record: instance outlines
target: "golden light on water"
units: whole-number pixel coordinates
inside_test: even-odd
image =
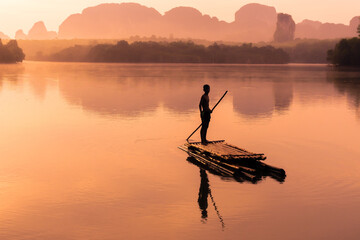
[[[346,71],[338,78],[323,66],[254,66],[165,65],[46,63],[25,62],[21,65],[0,66],[0,155],[0,184],[1,194],[0,237],[6,239],[15,239],[19,236],[59,239],[69,238],[86,239],[148,238],[153,239],[166,235],[176,239],[197,239],[203,237],[212,239],[242,235],[246,238],[260,239],[271,234],[271,238],[302,239],[304,234],[316,238],[337,239],[345,234],[348,240],[358,237],[357,223],[360,180],[358,159],[360,155],[358,147],[360,126],[353,92],[342,92],[337,86],[339,79],[347,76]],[[267,155],[266,163],[286,169],[287,177],[283,185],[268,177],[257,185],[232,181],[207,173],[213,198],[225,224],[224,232],[211,200],[208,198],[208,217],[206,223],[201,222],[201,212],[197,202],[200,183],[200,169],[186,161],[187,155],[177,148],[200,122],[197,107],[203,82],[212,85],[211,105],[228,89],[229,93],[213,114],[209,131],[209,139],[224,139],[233,144]],[[263,231],[255,231],[261,224]],[[220,71],[223,78],[217,78]],[[199,139],[198,132],[193,139]],[[263,75],[271,77],[264,80]]]

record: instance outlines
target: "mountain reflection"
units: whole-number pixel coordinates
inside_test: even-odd
[[[80,71],[65,70],[66,74],[59,74],[59,89],[66,100],[72,104],[81,105],[84,109],[102,114],[117,114],[127,116],[135,116],[145,112],[151,112],[161,105],[167,109],[176,112],[185,112],[196,111],[203,83],[214,85],[212,97],[217,96],[219,91],[231,88],[230,92],[233,96],[233,106],[235,111],[247,117],[254,118],[266,116],[270,118],[274,111],[284,112],[288,110],[291,104],[293,95],[293,88],[292,81],[286,78],[286,74],[275,71],[271,73],[266,69],[242,66],[212,65],[165,65],[150,64],[146,65],[118,64],[97,65],[83,64]]]
[[[81,105],[84,109],[102,114],[117,114],[127,116],[135,116],[145,112],[149,112],[153,111],[161,104],[166,108],[178,112],[185,112],[194,109],[197,104],[199,89],[193,88],[189,88],[187,82],[190,82],[184,74],[182,67],[175,66],[171,67],[164,66],[138,65],[99,66],[95,69],[89,65],[91,69],[73,73],[67,73],[67,76],[60,77],[59,86],[59,90],[70,103]]]
[[[233,86],[233,96],[234,94],[233,106],[235,111],[248,118],[258,118],[271,117],[274,112],[283,112],[288,111],[293,99],[293,80],[288,76],[290,72],[288,71],[283,72],[273,68],[271,72],[267,69],[262,69],[265,70],[257,73],[251,71],[247,73],[248,75],[243,76],[244,81],[236,84],[239,86]]]
[[[284,112],[288,111],[293,100],[293,86],[292,82],[274,82],[273,84],[273,88],[275,104],[275,111],[280,112]]]
[[[176,113],[188,113],[197,111],[199,99],[202,93],[202,85],[206,83],[212,85],[211,104],[215,103],[217,99],[225,90],[229,90],[229,97],[232,101],[233,110],[245,118],[251,119],[272,117],[274,113],[287,113],[291,107],[296,92],[298,100],[305,104],[312,104],[314,100],[331,98],[338,93],[345,94],[351,107],[359,112],[360,100],[359,85],[360,73],[355,71],[333,71],[325,66],[312,66],[232,65],[190,64],[114,64],[25,62],[21,64],[0,65],[0,90],[4,88],[4,81],[10,86],[18,86],[28,85],[35,96],[40,99],[44,99],[49,86],[54,86],[59,90],[62,97],[69,103],[80,107],[87,111],[105,115],[119,115],[127,117],[135,117],[145,113],[153,112],[160,107]]]

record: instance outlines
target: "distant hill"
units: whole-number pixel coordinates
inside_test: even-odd
[[[296,29],[295,36],[297,38],[325,39],[346,38],[356,37],[356,29],[360,22],[359,17],[355,17],[350,21],[349,25],[342,24],[326,23],[322,23],[318,21],[304,20],[296,25]]]
[[[74,14],[68,17],[59,27],[59,38],[73,38],[96,39],[106,38],[104,39],[123,37],[140,34],[140,35],[157,34],[158,32],[158,23],[161,18],[161,14],[154,9],[143,6],[139,4],[131,3],[117,4],[102,4],[95,7],[90,7],[83,10],[81,14]]]
[[[248,4],[240,8],[235,14],[235,21],[229,23],[202,13],[195,8],[187,7],[177,7],[170,10],[163,15],[156,10],[136,3],[123,3],[119,4],[113,3],[111,4],[104,4],[84,9],[82,13],[70,15],[60,26],[58,36],[61,39],[70,39],[74,38],[87,39],[123,39],[133,36],[150,37],[154,35],[159,37],[176,38],[204,39],[212,41],[261,42],[269,42],[273,40],[277,24],[277,13],[275,8],[255,3]],[[326,39],[352,37],[356,36],[356,28],[360,19],[356,17],[351,20],[349,25],[329,23],[324,23],[308,20],[296,24],[295,31],[295,38],[322,39]]]
[[[253,42],[251,43],[291,41],[295,39],[334,39],[356,37],[357,27],[360,22],[359,17],[354,17],[349,24],[324,23],[310,20],[305,20],[295,25],[291,15],[284,13],[278,13],[274,7],[253,3],[245,5],[235,12],[235,20],[231,22],[222,21],[215,17],[204,14],[192,7],[176,7],[162,14],[155,9],[144,6],[137,3],[106,3],[84,9],[81,13],[73,14],[66,18],[61,24],[58,32],[48,31],[43,22],[37,22],[26,35],[21,29],[16,32],[15,38],[21,40],[85,39],[108,40],[151,38],[165,38],[171,41],[178,39],[186,39],[234,43]],[[4,38],[8,36],[0,34]]]
[[[10,37],[6,35],[2,32],[0,32],[0,39],[10,39]]]
[[[235,15],[235,21],[230,23],[203,14],[199,11],[190,7],[177,7],[169,11],[162,15],[154,9],[150,8],[134,3],[123,3],[119,4],[102,4],[97,6],[84,9],[82,13],[69,16],[59,27],[59,38],[71,38],[100,39],[98,38],[113,39],[126,38],[137,35],[148,37],[154,35],[161,37],[167,37],[205,39],[213,41],[235,41],[248,42],[271,41],[276,27],[276,22],[277,14],[275,8],[257,4],[249,4],[242,7]]]
[[[238,41],[244,39],[250,42],[257,42],[262,41],[269,42],[273,40],[274,33],[276,29],[277,19],[277,13],[275,8],[259,4],[253,3],[252,4],[248,4],[240,8],[235,14],[235,21],[231,24],[233,27],[232,31]]]
[[[29,31],[27,35],[21,29],[16,32],[15,37],[17,39],[22,40],[26,39],[33,40],[47,40],[56,39],[57,37],[57,33],[54,31],[48,31],[44,23],[45,22],[40,21],[38,23],[37,21]]]

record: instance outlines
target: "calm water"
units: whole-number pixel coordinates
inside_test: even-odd
[[[339,72],[322,65],[259,66],[237,65],[156,65],[39,63],[26,62],[18,65],[0,65],[0,239],[45,239],[58,240],[81,239],[107,240],[114,239],[359,239],[360,190],[360,72],[345,71]],[[199,124],[198,102],[205,82],[211,85],[211,106],[228,89],[229,93],[213,114],[209,131],[209,139],[225,139],[231,143],[255,152],[263,152],[268,156],[266,163],[286,169],[287,177],[282,184],[268,177],[257,184],[241,183],[207,173],[212,197],[208,197],[207,218],[203,218],[198,202],[200,182],[200,168],[186,161],[188,155],[177,148]],[[199,139],[198,132],[193,139]]]

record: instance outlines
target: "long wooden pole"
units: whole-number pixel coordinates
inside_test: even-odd
[[[218,101],[212,109],[213,112],[215,109],[225,96],[228,92],[227,90],[223,95]],[[202,123],[195,129],[196,130],[192,132],[190,136],[185,140],[188,142],[189,142],[189,140],[202,125]]]

